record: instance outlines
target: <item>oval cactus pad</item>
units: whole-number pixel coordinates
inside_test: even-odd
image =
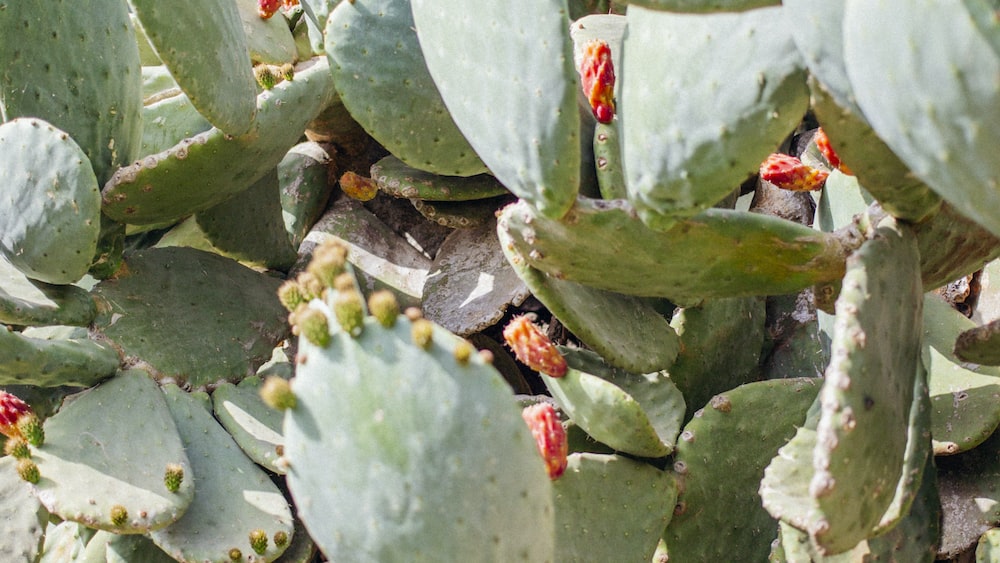
[[[98,182],[87,156],[68,134],[39,119],[19,118],[0,125],[0,241],[0,252],[13,265],[30,278],[56,284],[69,284],[77,281],[87,272],[96,251],[100,225],[100,194]]]

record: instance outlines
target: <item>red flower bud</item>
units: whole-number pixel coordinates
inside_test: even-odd
[[[503,332],[504,339],[520,361],[535,370],[556,378],[564,376],[568,368],[565,359],[540,329],[526,317],[522,315],[512,319]]]
[[[612,121],[615,113],[614,94],[615,76],[610,48],[606,42],[596,39],[586,44],[578,70],[582,81],[583,91],[591,106],[595,118],[602,123],[608,123]]]
[[[258,15],[265,20],[270,18],[281,8],[281,0],[258,0]]]
[[[0,433],[8,437],[24,437],[19,427],[19,423],[23,416],[34,416],[29,405],[17,397],[5,391],[0,390]]]
[[[830,165],[831,167],[839,169],[846,174],[851,174],[851,172],[847,167],[843,165],[839,157],[834,150],[827,135],[823,129],[819,128],[814,137],[814,141],[818,149]]]
[[[536,442],[539,451],[545,463],[546,469],[550,479],[554,480],[560,477],[567,468],[568,444],[565,430],[559,420],[554,408],[551,404],[542,402],[527,407],[522,410],[522,417],[528,425]]]
[[[812,191],[821,189],[825,183],[828,173],[811,167],[805,164],[797,158],[789,155],[775,153],[770,155],[760,166],[760,173],[761,179],[769,182],[782,189],[797,191]]]

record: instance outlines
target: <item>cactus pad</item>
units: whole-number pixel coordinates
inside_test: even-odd
[[[159,547],[179,560],[226,563],[229,551],[235,544],[246,553],[253,551],[246,537],[252,530],[263,529],[269,537],[279,530],[290,536],[293,532],[291,511],[285,498],[265,473],[248,459],[229,435],[213,418],[205,403],[207,396],[189,395],[174,385],[167,385],[163,391],[181,439],[192,461],[191,472],[198,490],[194,500],[178,521],[167,527],[150,533],[151,538]],[[273,561],[284,549],[271,544],[259,553],[261,561]]]
[[[126,271],[116,278],[100,282],[93,291],[107,313],[95,320],[95,330],[123,351],[127,362],[147,366],[157,378],[168,377],[179,383],[199,387],[224,380],[235,381],[253,373],[271,356],[274,346],[287,335],[286,311],[275,296],[280,280],[253,271],[227,258],[190,248],[154,248],[133,253],[126,265]]]
[[[77,338],[36,338],[13,331],[6,327],[0,327],[0,385],[22,384],[49,387],[64,385],[90,386],[111,376],[118,368],[120,359],[116,351],[110,346],[87,339],[85,334]]]
[[[435,201],[461,201],[483,199],[506,194],[507,190],[492,175],[484,174],[463,178],[448,177],[427,172],[408,166],[396,157],[389,155],[371,166],[371,177],[377,182],[379,189],[397,197]]]
[[[426,350],[412,343],[411,321],[401,315],[391,329],[368,317],[361,335],[354,338],[341,329],[332,335],[332,343],[323,350],[300,338],[298,371],[292,387],[298,398],[297,408],[286,411],[284,426],[289,487],[307,529],[328,558],[377,561],[452,560],[544,561],[553,559],[553,517],[549,480],[530,434],[504,380],[475,354],[462,366],[453,356],[456,337],[430,324],[432,340]]]
[[[212,396],[215,416],[251,460],[275,473],[285,474],[285,467],[277,463],[284,446],[284,439],[281,434],[282,412],[271,408],[262,401],[260,394],[260,380],[256,377],[244,379],[238,386],[229,383],[224,383],[215,389]]]
[[[3,211],[0,216],[0,251],[7,260],[30,278],[56,284],[76,283],[87,271],[95,254],[100,226],[100,201],[98,181],[85,153],[66,133],[39,119],[19,118],[0,125],[0,199]]]
[[[15,469],[16,461],[12,456],[0,457],[0,533],[4,539],[0,546],[0,559],[13,563],[29,563],[36,560],[42,541],[48,514],[31,492],[30,488],[19,477]]]
[[[251,69],[247,40],[235,1],[203,4],[196,9],[182,1],[172,0],[131,0],[131,4],[150,42],[175,79],[201,113],[214,125],[231,136],[248,133],[254,120],[256,87]]]
[[[671,516],[677,495],[677,486],[673,474],[634,460],[616,455],[577,453],[570,456],[566,472],[553,484],[556,524],[556,547],[560,561],[575,562],[598,561],[650,561],[663,530]]]
[[[84,392],[45,422],[46,439],[44,445],[32,452],[42,477],[35,487],[36,494],[49,511],[64,519],[80,522],[95,528],[137,533],[164,527],[177,519],[191,502],[194,494],[193,479],[186,480],[175,494],[167,491],[162,480],[166,464],[175,463],[184,467],[187,474],[193,474],[173,420],[158,386],[143,371],[135,370],[121,373],[100,386]],[[123,507],[128,516],[124,522],[114,523],[115,506]]]
[[[342,2],[332,11],[326,24],[326,53],[340,98],[356,120],[391,152],[413,167],[435,173],[464,176],[482,173],[486,168],[456,126],[437,91],[421,52],[408,0],[355,0],[355,2]]]
[[[96,307],[86,290],[76,286],[66,285],[57,286],[31,280],[4,259],[0,259],[0,319],[0,323],[25,326],[58,325],[87,326],[96,314]]]
[[[709,297],[730,297],[743,295],[792,293],[818,282],[839,279],[843,274],[845,249],[837,239],[801,225],[764,215],[712,208],[695,218],[682,221],[666,233],[651,230],[635,217],[635,211],[627,202],[581,199],[562,222],[548,219],[523,201],[507,207],[500,215],[498,229],[507,231],[516,250],[527,259],[528,264],[555,277],[601,289],[636,295],[666,297],[675,301],[695,301]]]
[[[512,192],[536,206],[545,217],[559,218],[571,207],[580,186],[580,126],[577,102],[579,83],[573,61],[573,50],[565,0],[518,0],[513,3],[484,3],[473,0],[413,0],[412,11],[426,64],[452,118],[491,172]]]
[[[800,122],[808,106],[805,68],[778,7],[743,12],[696,15],[653,11],[636,6],[628,11],[628,33],[625,41],[620,104],[624,165],[629,198],[645,222],[658,230],[667,230],[676,219],[690,217],[715,204],[746,179]]]
[[[993,366],[1000,365],[1000,322],[994,321],[985,325],[969,329],[958,336],[955,345],[955,354],[964,361]]]

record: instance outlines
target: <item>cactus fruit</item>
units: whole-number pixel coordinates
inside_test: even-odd
[[[364,327],[363,322],[365,312],[363,299],[360,293],[352,287],[346,291],[338,291],[333,299],[332,306],[338,325],[349,334],[353,336],[359,336]]]
[[[339,185],[344,194],[359,201],[369,201],[377,195],[378,191],[378,186],[375,181],[370,178],[364,177],[352,171],[347,171],[339,178]]]
[[[278,83],[278,79],[273,70],[267,65],[261,64],[254,67],[254,75],[257,82],[264,90],[271,90]]]
[[[522,411],[522,417],[531,430],[540,454],[544,460],[546,469],[550,479],[557,480],[567,468],[568,445],[566,433],[553,406],[547,402],[542,402],[526,407]]]
[[[282,4],[281,0],[258,0],[258,14],[261,19],[269,19],[278,12]]]
[[[782,189],[794,191],[816,191],[824,187],[828,173],[804,164],[798,157],[776,153],[772,153],[760,166],[760,179],[769,182]]]
[[[22,418],[31,415],[32,411],[29,405],[13,394],[0,390],[0,433],[8,437],[22,436],[19,423]]]
[[[578,62],[578,70],[580,74],[583,91],[589,103],[595,118],[601,123],[610,123],[614,117],[615,108],[614,99],[615,76],[610,48],[606,41],[595,39],[586,44]]]
[[[532,320],[526,316],[522,315],[514,318],[504,328],[503,335],[507,344],[522,363],[541,373],[558,378],[566,374],[568,367],[565,359],[550,340]]]
[[[820,152],[826,160],[829,165],[833,168],[839,169],[846,174],[851,174],[851,171],[841,162],[840,158],[834,150],[826,133],[822,128],[819,128],[814,136],[813,141]]]

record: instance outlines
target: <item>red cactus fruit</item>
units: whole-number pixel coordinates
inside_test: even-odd
[[[610,48],[605,41],[595,39],[585,45],[583,55],[580,61],[578,70],[582,81],[583,91],[591,106],[595,118],[602,123],[608,123],[612,121],[615,112],[614,95],[615,76]]]
[[[290,10],[295,7],[299,5],[299,0],[283,0],[283,5],[286,10]]]
[[[5,391],[0,390],[0,432],[9,438],[15,436],[24,438],[20,425],[21,417],[34,416],[30,406],[26,403],[14,395]]]
[[[760,165],[760,173],[761,179],[769,182],[782,189],[797,191],[813,191],[821,189],[825,183],[828,173],[811,167],[805,164],[799,159],[789,155],[773,153]]]
[[[568,446],[566,433],[552,405],[544,402],[525,407],[522,411],[522,417],[528,425],[536,442],[539,452],[544,460],[548,476],[553,480],[558,479],[564,472],[567,466]]]
[[[520,361],[535,370],[556,378],[564,376],[568,368],[565,359],[548,338],[527,316],[522,315],[512,319],[503,330],[504,339]]]
[[[814,141],[818,149],[830,165],[831,167],[839,169],[846,174],[852,174],[850,170],[844,165],[839,157],[834,150],[827,135],[823,129],[819,128],[814,137]]]
[[[282,3],[281,0],[258,0],[258,15],[264,20],[271,18],[280,8]]]

